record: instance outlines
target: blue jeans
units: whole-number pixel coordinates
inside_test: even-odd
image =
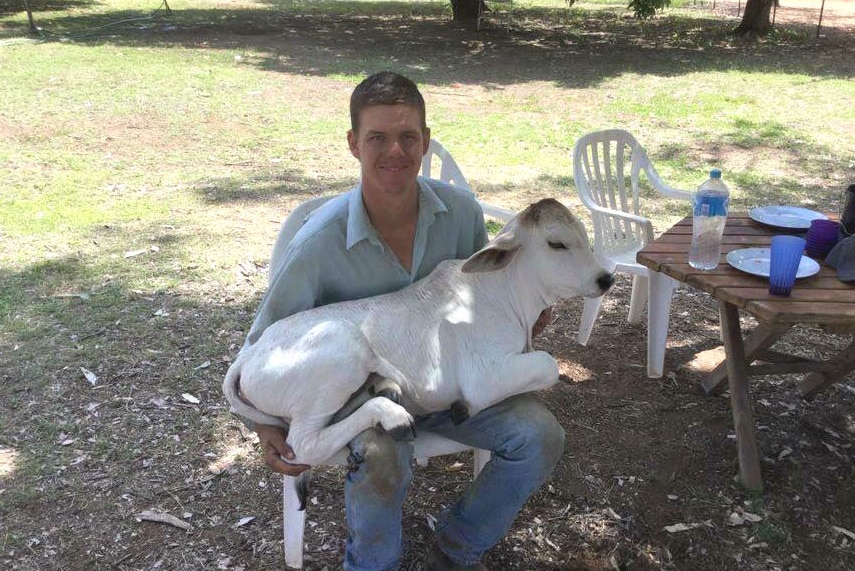
[[[459,565],[473,565],[506,534],[526,500],[549,476],[563,453],[564,431],[550,412],[531,395],[519,395],[486,409],[459,425],[453,425],[447,410],[417,419],[417,431],[429,431],[467,445],[492,451],[492,458],[459,500],[439,516],[436,527],[437,541],[443,552]],[[402,555],[402,505],[412,478],[412,443],[395,441],[374,431],[366,431],[351,443],[351,464],[355,469],[348,474],[345,484],[345,497],[348,534],[344,567],[345,571],[388,571],[397,569]]]

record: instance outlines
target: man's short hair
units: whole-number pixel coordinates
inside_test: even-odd
[[[351,127],[354,132],[358,132],[360,113],[366,108],[378,105],[397,105],[402,104],[419,109],[422,130],[427,129],[425,102],[415,83],[402,75],[389,71],[384,71],[370,76],[363,80],[354,90],[351,96],[350,103]]]

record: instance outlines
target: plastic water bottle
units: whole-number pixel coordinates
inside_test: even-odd
[[[725,226],[729,202],[729,190],[721,178],[721,171],[717,169],[712,169],[708,180],[701,184],[694,196],[693,203],[693,236],[689,256],[689,264],[694,268],[708,270],[716,268],[719,263],[721,252],[721,240]]]

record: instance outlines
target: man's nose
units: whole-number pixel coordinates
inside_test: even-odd
[[[387,151],[389,155],[397,156],[406,154],[403,145],[401,141],[397,140],[393,140],[390,146]]]

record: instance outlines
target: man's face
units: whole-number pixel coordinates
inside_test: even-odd
[[[416,190],[416,179],[421,169],[421,161],[429,146],[430,130],[422,128],[418,109],[407,105],[375,105],[362,110],[359,119],[359,132],[348,131],[348,141],[351,152],[360,162],[362,173],[362,191],[378,197],[385,195],[397,195]]]

